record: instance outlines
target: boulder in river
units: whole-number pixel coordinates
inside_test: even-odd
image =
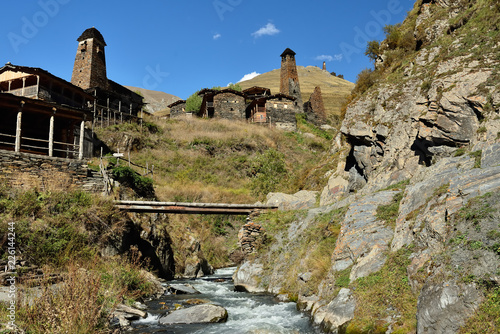
[[[173,294],[179,295],[180,294],[200,294],[200,292],[198,291],[192,286],[188,284],[170,284],[167,289],[167,291]]]
[[[211,304],[203,304],[187,308],[177,310],[159,319],[159,323],[162,325],[183,324],[206,323],[217,323],[226,322],[228,315],[227,310],[223,307]]]

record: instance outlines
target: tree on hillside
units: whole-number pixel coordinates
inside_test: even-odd
[[[233,84],[234,83],[230,83],[228,86],[228,88],[236,91],[241,92],[242,90],[242,88],[239,83]]]
[[[200,110],[202,102],[202,98],[198,95],[199,91],[197,91],[187,98],[186,103],[186,112],[196,112]]]
[[[378,57],[380,53],[380,45],[379,41],[375,40],[368,42],[366,52],[365,50],[365,55],[369,57],[369,59],[375,62]]]

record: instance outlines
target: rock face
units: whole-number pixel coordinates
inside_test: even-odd
[[[268,193],[266,205],[277,205],[280,210],[295,210],[308,209],[314,207],[316,203],[316,199],[318,192],[312,191],[307,191],[303,190],[291,195],[280,193]]]
[[[392,202],[394,197],[399,192],[395,191],[383,191],[364,198],[351,204],[344,220],[332,257],[334,270],[340,271],[356,264],[352,272],[357,272],[356,278],[378,270],[384,262],[384,256],[382,250],[387,249],[393,235],[393,230],[382,221],[376,218],[376,211],[379,205],[386,205]],[[362,259],[369,256],[378,260],[367,263]],[[359,238],[360,234],[366,235],[366,238]],[[367,267],[372,264],[373,268]]]
[[[459,285],[454,282],[444,282],[437,285],[427,285],[421,292],[419,300],[419,310],[417,316],[417,321],[418,325],[417,329],[419,333],[456,333],[460,327],[464,325],[466,318],[471,315],[474,309],[476,309],[481,300],[481,296],[475,287],[470,285]]]
[[[494,1],[470,3],[470,11],[463,7],[464,2],[451,0],[418,1],[402,29],[417,46],[398,64],[391,63],[390,52],[381,57],[377,72],[393,68],[391,73],[357,96],[347,109],[339,136],[332,142],[332,153],[338,161],[337,168],[328,172],[329,182],[320,195],[319,207],[299,195],[269,194],[268,204],[279,204],[280,210],[308,209],[296,216],[293,222],[274,230],[264,252],[243,263],[234,281],[248,290],[254,289],[298,298],[300,308],[310,313],[314,322],[329,332],[364,332],[368,323],[375,332],[457,333],[476,312],[491,292],[499,289],[500,253],[498,249],[499,240],[500,198],[500,90],[498,84],[500,41],[498,32],[492,40],[468,39],[472,32],[481,29],[478,22],[500,15],[500,6]],[[402,292],[393,295],[388,291],[377,291],[377,283],[384,277],[393,277],[395,263],[403,274],[396,279],[405,283],[401,288],[410,296],[412,311],[397,305]],[[377,315],[364,319],[365,304],[376,307],[378,296],[382,300]],[[367,289],[373,289],[373,300],[363,300]],[[497,32],[500,28],[497,19],[494,24]]]
[[[233,276],[234,286],[237,291],[252,292],[265,292],[266,290],[264,287],[260,286],[259,277],[263,271],[263,267],[261,263],[248,261],[241,265],[238,269]]]
[[[316,312],[315,322],[322,318],[322,327],[328,332],[333,330],[334,331],[343,327],[347,323],[354,318],[354,313],[356,304],[351,291],[348,289],[342,288],[334,299],[328,305],[319,308]]]
[[[198,305],[184,309],[180,309],[173,312],[159,319],[159,323],[162,325],[185,324],[206,323],[215,323],[226,322],[228,315],[227,310],[220,306],[209,304],[201,304],[203,305]]]
[[[107,256],[113,256],[127,252],[134,251],[145,260],[149,261],[149,265],[160,278],[167,279],[173,279],[175,274],[175,268],[174,255],[171,246],[172,242],[164,224],[163,223],[168,219],[166,215],[157,214],[155,215],[145,215],[135,214],[126,222],[122,231],[118,235],[113,235],[105,246],[101,250],[102,255]]]

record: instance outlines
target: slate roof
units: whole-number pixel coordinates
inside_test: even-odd
[[[95,27],[93,27],[85,30],[82,34],[77,40],[79,42],[92,38],[93,38],[101,42],[106,46],[106,44],[102,35]]]

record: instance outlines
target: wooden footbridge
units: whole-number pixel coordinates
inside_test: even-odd
[[[171,202],[141,201],[114,201],[117,208],[123,211],[142,213],[159,213],[182,214],[210,214],[233,215],[248,215],[255,211],[268,210],[276,211],[279,206],[251,204],[234,204],[212,203],[193,203]]]

